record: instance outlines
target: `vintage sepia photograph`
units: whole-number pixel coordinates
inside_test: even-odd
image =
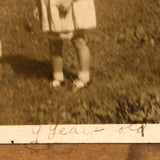
[[[160,41],[160,0],[0,0],[0,144],[30,144],[28,145],[0,145],[0,158],[6,160],[13,159],[32,159],[53,160],[63,159],[68,160],[75,159],[80,160],[84,159],[113,160],[158,160],[160,155],[160,144],[101,144],[105,143],[153,143],[160,142],[160,138],[159,134],[160,128]],[[89,143],[87,144],[67,144],[69,143]],[[90,143],[102,143],[100,144],[88,144]]]
[[[0,3],[0,125],[23,125],[56,124],[114,124],[159,123],[160,121],[160,31],[160,4],[158,0],[73,0],[1,0]]]

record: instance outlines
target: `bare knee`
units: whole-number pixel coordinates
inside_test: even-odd
[[[83,30],[81,31],[77,31],[75,32],[73,37],[71,41],[73,45],[76,49],[80,49],[87,46],[86,45],[86,44],[84,36],[84,31]]]
[[[72,42],[73,46],[78,50],[83,49],[85,46],[86,48],[86,43],[84,39],[83,38],[79,38],[73,41]]]

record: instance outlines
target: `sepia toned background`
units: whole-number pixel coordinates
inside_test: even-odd
[[[64,48],[64,65],[66,80],[66,85],[58,90],[54,90],[50,88],[49,83],[52,79],[52,70],[49,58],[49,54],[48,35],[41,33],[40,22],[33,18],[33,11],[36,6],[34,0],[0,0],[0,38],[2,42],[2,49],[3,55],[0,60],[0,125],[17,124],[53,124],[57,123],[64,124],[115,123],[159,123],[160,119],[160,96],[159,92],[160,76],[160,6],[157,0],[99,0],[95,0],[98,24],[97,29],[86,32],[86,40],[90,48],[92,57],[91,68],[92,82],[88,87],[76,93],[72,92],[72,83],[78,70],[76,54],[70,42],[65,41]]]

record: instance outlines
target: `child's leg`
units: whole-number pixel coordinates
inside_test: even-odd
[[[90,60],[90,52],[88,47],[84,39],[84,31],[80,31],[76,33],[75,34],[72,40],[72,43],[76,50],[79,62],[80,71],[79,72],[78,76],[79,80],[80,80],[84,83],[82,84],[81,84],[79,88],[84,87],[90,80],[89,66]]]
[[[60,39],[56,40],[50,40],[50,45],[51,59],[53,70],[53,79],[54,79],[52,84],[54,88],[55,87],[62,85],[59,83],[64,81],[63,70],[63,64],[62,51],[63,41]]]

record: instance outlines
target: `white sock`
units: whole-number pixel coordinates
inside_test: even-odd
[[[90,81],[90,75],[89,71],[79,71],[78,76],[78,78],[86,83]]]
[[[62,82],[63,80],[64,82],[64,77],[63,72],[54,72],[53,74],[53,78],[57,80]]]

